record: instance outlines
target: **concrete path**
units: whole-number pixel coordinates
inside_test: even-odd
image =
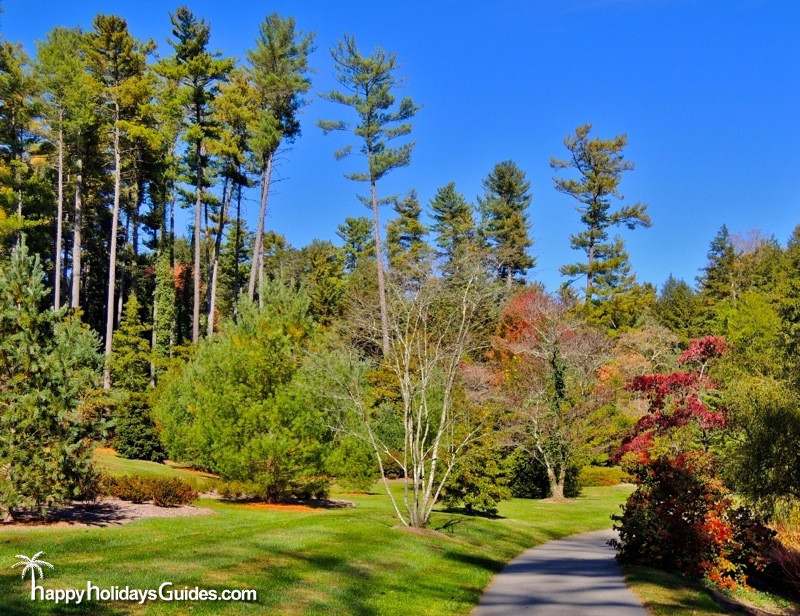
[[[621,571],[614,558],[614,551],[605,543],[615,536],[613,531],[607,530],[571,536],[565,539],[552,541],[526,551],[510,563],[493,580],[473,612],[473,616],[535,615],[543,616],[646,616],[646,611],[636,596],[627,588]]]

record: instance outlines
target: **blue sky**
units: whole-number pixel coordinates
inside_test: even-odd
[[[335,227],[347,216],[367,214],[355,197],[358,187],[342,176],[359,161],[334,161],[332,153],[341,144],[337,137],[324,137],[315,125],[319,118],[339,117],[344,111],[321,100],[317,94],[334,86],[329,49],[345,32],[354,34],[366,52],[378,44],[398,54],[404,94],[412,96],[422,107],[414,123],[415,151],[411,167],[394,172],[381,189],[384,194],[416,189],[426,204],[439,186],[453,180],[471,201],[481,192],[481,180],[497,161],[512,158],[529,174],[534,200],[530,211],[537,267],[529,275],[555,289],[561,279],[557,268],[578,256],[569,248],[568,235],[580,228],[574,204],[553,189],[549,157],[563,154],[562,138],[580,123],[591,122],[597,135],[629,134],[628,156],[637,166],[622,183],[626,201],[646,201],[654,222],[652,229],[622,232],[640,280],[661,284],[670,272],[691,281],[704,263],[709,240],[723,222],[740,234],[756,228],[783,241],[800,221],[800,62],[800,3],[789,0],[567,0],[544,2],[366,2],[194,0],[188,6],[211,23],[213,48],[240,58],[253,43],[260,20],[272,11],[295,16],[301,29],[317,33],[312,94],[302,114],[303,135],[282,157],[267,224],[299,246],[316,237],[335,240]],[[165,54],[171,3],[143,0],[39,2],[4,0],[0,28],[6,38],[22,42],[30,53],[53,25],[89,26],[96,12],[122,14],[137,37],[155,39]],[[255,192],[246,202],[251,220],[257,207]]]

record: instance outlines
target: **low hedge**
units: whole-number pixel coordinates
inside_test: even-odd
[[[180,478],[151,478],[129,475],[117,477],[104,476],[101,482],[101,489],[104,494],[135,503],[142,503],[146,501],[151,501],[156,505],[162,507],[171,507],[189,504],[197,498],[198,493],[190,484]]]

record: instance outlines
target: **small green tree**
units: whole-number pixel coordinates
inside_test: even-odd
[[[65,318],[65,309],[54,311],[46,309],[49,294],[44,282],[44,274],[38,257],[30,257],[24,241],[13,251],[10,261],[0,266],[0,505],[10,517],[26,509],[41,513],[80,495],[81,487],[92,476],[91,457],[91,428],[76,411],[83,396],[96,384],[101,363],[96,336],[75,317]]]
[[[685,345],[692,336],[698,313],[698,304],[697,297],[691,286],[684,281],[676,278],[670,274],[661,289],[655,307],[655,315],[659,322],[677,335]]]
[[[477,232],[472,207],[457,190],[454,181],[450,183],[438,189],[436,194],[430,204],[433,221],[432,230],[436,236],[437,256],[443,260],[442,270],[447,274],[452,273],[455,264],[477,249]]]
[[[426,228],[420,219],[422,209],[415,191],[411,191],[403,200],[396,201],[394,208],[398,216],[387,225],[387,248],[389,264],[392,271],[407,280],[418,282],[424,276],[430,265],[431,248],[425,240]]]
[[[123,400],[116,405],[115,412],[115,432],[114,445],[118,454],[126,458],[162,462],[165,458],[164,449],[160,442],[156,427],[151,416],[151,407],[147,395],[135,392],[127,392]]]
[[[373,229],[373,224],[371,220],[365,217],[347,217],[337,230],[338,237],[342,240],[345,257],[345,267],[347,272],[353,272],[362,260],[374,256]]]
[[[171,357],[173,347],[175,343],[176,309],[176,296],[175,281],[172,269],[170,265],[169,255],[166,251],[157,257],[155,270],[154,309],[154,317],[152,347],[152,376],[156,377],[164,370],[167,360]]]
[[[497,515],[499,501],[511,498],[511,492],[508,486],[509,480],[509,468],[503,459],[496,432],[488,431],[483,438],[469,446],[457,462],[445,487],[443,500],[448,507],[461,507],[468,513],[477,513],[491,515]]]
[[[533,243],[529,233],[530,225],[527,210],[532,200],[530,192],[530,183],[526,178],[525,174],[513,161],[504,161],[497,164],[483,182],[485,193],[479,203],[481,214],[481,237],[490,249],[497,272],[498,278],[505,280],[508,287],[515,281],[520,282],[527,270],[535,266],[535,260],[527,253]]]
[[[140,312],[140,306],[136,295],[132,293],[126,302],[123,317],[118,329],[114,334],[114,348],[110,363],[110,369],[115,387],[130,391],[141,392],[146,390],[150,382],[150,362],[151,358],[150,345],[145,335],[151,329],[142,323]]]

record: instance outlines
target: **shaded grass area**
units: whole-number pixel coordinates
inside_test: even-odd
[[[493,574],[523,549],[542,542],[579,532],[610,527],[609,519],[630,492],[629,486],[587,488],[578,500],[562,503],[516,499],[502,504],[498,520],[440,512],[434,514],[430,530],[415,532],[398,527],[385,495],[347,495],[356,508],[291,512],[252,509],[245,506],[201,499],[198,504],[214,509],[214,515],[192,518],[149,519],[114,528],[0,530],[0,611],[4,614],[95,614],[106,616],[121,614],[468,614]],[[31,554],[41,549],[55,568],[44,581],[47,588],[85,587],[87,578],[100,587],[123,586],[154,588],[164,581],[174,581],[175,587],[254,588],[259,592],[258,604],[184,603],[106,604],[64,608],[28,600],[29,581],[22,581],[9,567],[16,553]]]
[[[701,584],[692,582],[683,577],[660,570],[636,565],[627,565],[623,567],[627,583],[650,611],[657,616],[714,616],[729,613],[716,602],[711,595]]]

